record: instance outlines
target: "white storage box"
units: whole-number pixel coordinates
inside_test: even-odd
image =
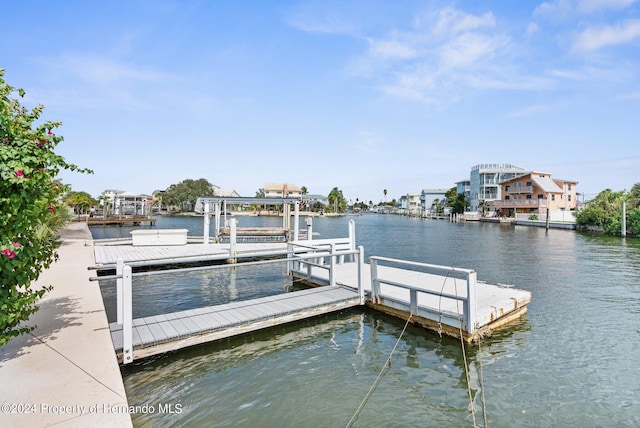
[[[185,245],[187,242],[188,229],[141,229],[130,232],[132,236],[132,242],[134,246],[145,246],[178,245]]]

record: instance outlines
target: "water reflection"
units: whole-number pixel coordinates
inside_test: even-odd
[[[378,375],[404,326],[397,320],[359,311],[348,311],[202,346],[143,362],[123,369],[130,404],[166,402],[167,397],[178,397],[185,411],[179,416],[155,415],[134,415],[135,425],[170,425],[179,422],[180,426],[344,426],[352,416]],[[385,378],[359,418],[356,426],[403,426],[420,421],[420,426],[437,426],[443,422],[452,423],[466,412],[469,404],[459,342],[447,338],[435,340],[424,336],[424,331],[411,328],[397,349]],[[386,412],[391,405],[395,410]]]

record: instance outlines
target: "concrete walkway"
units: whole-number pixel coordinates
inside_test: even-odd
[[[53,285],[54,289],[45,295],[39,303],[40,310],[31,316],[29,324],[38,326],[32,333],[18,337],[0,348],[0,427],[66,427],[103,426],[126,427],[132,426],[125,390],[111,340],[108,324],[98,283],[87,280],[96,272],[88,271],[86,267],[94,264],[92,238],[85,223],[73,223],[61,233],[63,241],[58,251],[60,259],[43,273],[33,286],[37,289],[42,286]]]

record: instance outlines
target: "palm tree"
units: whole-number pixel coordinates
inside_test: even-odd
[[[481,216],[484,217],[486,213],[486,209],[488,208],[488,204],[485,200],[481,200],[478,206],[478,207],[480,210]]]
[[[386,205],[386,203],[387,189],[385,188],[383,191],[384,197],[384,201]]]

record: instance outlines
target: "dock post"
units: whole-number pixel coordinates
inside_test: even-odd
[[[237,253],[236,245],[237,237],[237,228],[236,224],[237,220],[233,218],[229,220],[230,234],[230,243],[229,254],[231,263],[234,263],[238,260],[236,259]]]
[[[210,226],[210,206],[209,202],[205,202],[204,207],[204,223],[203,230],[204,228],[203,237],[203,242],[206,246],[207,245],[209,244]]]
[[[467,281],[467,295],[465,315],[467,327],[467,331],[469,334],[473,334],[476,328],[477,314],[477,299],[476,295],[477,281],[477,275],[475,271],[468,272]]]
[[[312,240],[313,232],[313,218],[310,216],[306,218],[307,232],[307,240],[311,241]]]
[[[355,222],[352,218],[350,221],[349,219],[349,250],[354,251],[356,250],[355,239]],[[354,255],[351,256],[351,261],[354,261]]]
[[[365,294],[363,285],[362,281],[363,281],[364,257],[364,247],[359,245],[358,250],[358,262],[357,275],[358,291],[360,299],[360,304],[363,305],[365,304]]]
[[[217,240],[220,235],[220,230],[221,212],[220,201],[216,202],[214,213],[215,211],[215,234]]]
[[[295,201],[294,212],[294,232],[293,237],[294,241],[298,241],[299,237],[299,205],[300,205],[299,201]]]
[[[294,255],[293,250],[293,246],[291,243],[287,243],[287,275],[292,275],[293,267],[294,269],[294,261],[290,259],[292,259]]]
[[[621,235],[622,237],[626,237],[626,202],[623,202],[622,205],[621,227]]]
[[[122,326],[123,320],[123,300],[122,281],[121,277],[116,280],[116,300],[117,324]],[[122,276],[124,266],[124,262],[122,258],[118,258],[116,264],[116,275]]]
[[[329,285],[331,286],[335,286],[335,275],[336,257],[334,256],[335,252],[335,244],[331,243],[330,251],[331,257],[330,255],[329,281]]]
[[[133,360],[132,327],[133,329],[132,302],[132,269],[130,265],[125,265],[123,268],[122,278],[123,286],[123,339],[123,346],[122,363],[125,364],[132,362]]]
[[[371,278],[372,296],[372,301],[379,304],[380,302],[380,282],[378,278],[377,271],[377,261],[375,258],[371,258],[370,261]]]

